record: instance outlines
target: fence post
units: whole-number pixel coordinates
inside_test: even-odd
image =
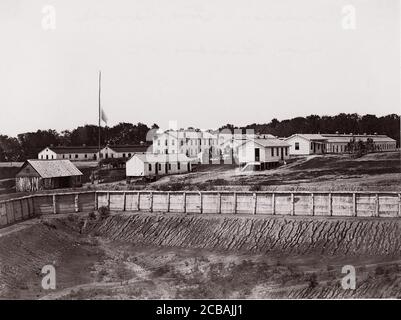
[[[150,212],[153,212],[153,192],[150,192]]]
[[[237,194],[238,193],[234,192],[234,214],[238,213],[237,212]]]
[[[203,211],[203,196],[201,191],[199,191],[200,203],[200,212],[202,215]]]
[[[126,192],[124,192],[123,195],[123,211],[126,211]]]
[[[170,212],[170,192],[168,192],[167,195],[167,212]]]
[[[98,206],[99,208],[98,203],[98,193],[96,190],[94,194],[95,198],[95,210],[98,210]]]
[[[375,216],[378,217],[379,217],[379,196],[377,193],[375,196]]]
[[[184,192],[183,195],[183,212],[186,213],[186,192]]]
[[[53,214],[57,214],[56,199],[56,194],[53,194],[53,200],[52,198],[53,202]]]
[[[140,195],[141,195],[140,191],[138,191],[137,196],[137,211],[140,211]]]
[[[295,215],[295,206],[294,197],[294,193],[291,193],[291,215]]]
[[[254,202],[253,209],[253,214],[255,215],[257,211],[257,194],[255,193],[253,193]]]
[[[313,217],[315,213],[314,206],[314,193],[311,193],[311,214]]]
[[[275,201],[275,194],[273,191],[272,196],[272,214],[274,215],[276,214]]]
[[[107,207],[110,211],[110,192],[107,192]]]
[[[75,194],[74,205],[75,203],[75,212],[79,212],[79,194]]]
[[[23,199],[20,199],[19,201],[21,213],[21,220],[24,220],[23,207]]]
[[[356,193],[353,193],[353,214],[356,218],[357,215],[357,211],[356,200]]]
[[[222,213],[221,208],[221,194],[219,191],[218,196],[218,213],[221,214]]]
[[[333,212],[332,211],[332,193],[329,193],[329,214],[331,217]]]

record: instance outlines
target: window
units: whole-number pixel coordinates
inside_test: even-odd
[[[295,150],[299,150],[299,142],[295,142]]]
[[[160,145],[160,140],[157,140],[157,143],[159,147]]]
[[[65,155],[63,153],[63,159],[65,159]]]
[[[49,159],[48,155],[46,155],[46,159]]]
[[[78,154],[75,154],[75,158],[77,159],[78,158]]]
[[[168,166],[168,170],[171,170],[171,164],[169,162]]]
[[[70,153],[69,156],[70,160],[72,156]]]
[[[180,170],[180,162],[177,162],[177,169]]]
[[[271,148],[271,156],[274,157],[274,148]]]
[[[126,156],[125,152],[124,154],[123,152],[123,158],[127,157]]]
[[[152,171],[152,164],[149,163],[148,166],[148,170],[151,171]]]
[[[168,144],[168,140],[166,138],[165,142],[165,146],[169,145]]]
[[[131,153],[128,153],[128,157],[130,158],[131,157]]]
[[[161,164],[159,162],[158,166],[158,170],[161,171]]]
[[[87,158],[87,154],[85,154],[85,158]]]
[[[285,150],[285,154],[287,157],[288,153],[288,148],[286,146]]]
[[[181,140],[181,146],[183,146],[184,142],[185,141]]]
[[[172,140],[172,144],[174,147],[175,143],[175,140]]]

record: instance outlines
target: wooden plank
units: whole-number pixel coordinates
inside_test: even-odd
[[[222,201],[221,197],[221,193],[219,191],[218,196],[218,213],[221,214],[222,212],[221,207],[222,209],[222,204],[221,206]]]
[[[57,207],[56,198],[56,194],[53,194],[52,198],[53,204],[53,214],[57,214]]]
[[[332,193],[329,193],[329,201],[328,199],[329,203],[329,215],[331,216],[333,215],[332,204]]]
[[[95,210],[98,210],[99,205],[98,204],[98,196],[99,194],[96,190],[95,195]]]
[[[374,212],[373,216],[379,217],[379,196],[377,193],[375,196],[375,214]]]
[[[356,216],[357,216],[357,212],[356,197],[356,193],[353,193],[353,215]]]
[[[291,193],[291,215],[295,215],[295,204],[294,197],[294,193]]]
[[[124,192],[123,195],[123,206],[122,210],[125,211],[126,211],[126,192]]]
[[[314,193],[311,193],[311,215],[313,216],[315,215],[314,200]]]
[[[137,197],[137,211],[140,211],[140,196],[141,194],[138,190]]]
[[[149,208],[151,213],[152,211],[153,213],[153,192],[150,192],[150,196],[149,194],[150,198],[150,208]]]
[[[254,201],[253,208],[253,214],[255,215],[257,211],[257,195],[255,192],[253,195],[253,203]]]
[[[107,192],[107,208],[110,209],[110,192]]]
[[[398,217],[401,217],[401,194],[398,194],[399,200],[398,213]]]
[[[79,193],[75,194],[74,203],[75,212],[79,212],[79,194],[77,194]]]
[[[272,193],[272,215],[275,215],[276,214],[276,210],[275,206],[276,204],[275,197],[275,193]]]
[[[167,211],[169,214],[170,210],[170,207],[171,195],[169,191],[167,194]]]
[[[183,195],[183,212],[186,213],[186,192],[184,192]]]
[[[200,207],[200,212],[202,215],[203,211],[203,196],[201,190],[199,193]]]
[[[237,212],[237,194],[238,193],[234,192],[234,209],[233,211],[235,215]]]

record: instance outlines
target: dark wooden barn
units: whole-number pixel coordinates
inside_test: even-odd
[[[30,191],[34,191],[50,189],[75,187],[81,185],[81,179],[82,173],[70,160],[38,160],[35,159],[31,160],[27,160],[16,175],[16,192]]]

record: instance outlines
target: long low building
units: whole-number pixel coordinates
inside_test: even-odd
[[[63,146],[56,146],[58,147],[49,146],[40,151],[38,155],[38,159],[43,160],[60,160],[64,159],[73,161],[92,160],[97,160],[98,151],[98,147],[92,146],[79,146],[75,147]]]
[[[126,174],[127,178],[136,177],[157,176],[171,174],[176,174],[190,172],[191,170],[191,159],[184,154],[177,153],[175,154],[165,154],[143,153],[135,153],[126,163]]]
[[[48,189],[67,188],[81,185],[81,179],[82,173],[70,160],[40,160],[35,159],[31,160],[27,160],[16,175],[16,192],[35,191]]]
[[[323,154],[326,152],[326,148],[327,138],[322,135],[318,134],[294,134],[284,140],[291,146],[289,150],[291,155],[304,155],[319,154]]]
[[[362,134],[364,135],[348,134],[323,134],[321,135],[327,139],[326,144],[326,153],[344,153],[348,152],[348,144],[354,139],[356,142],[361,141],[365,143],[370,139],[372,139],[374,147],[374,151],[382,152],[387,151],[395,151],[397,147],[397,141],[385,135],[370,135]]]

